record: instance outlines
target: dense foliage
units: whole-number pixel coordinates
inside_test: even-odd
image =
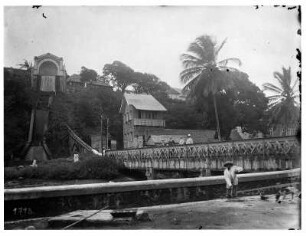
[[[6,167],[4,170],[4,180],[12,180],[21,178],[28,179],[60,180],[88,179],[96,179],[111,180],[119,177],[125,175],[126,171],[125,167],[123,165],[116,163],[113,159],[105,157],[99,157],[87,154],[81,157],[79,162],[74,163],[72,159],[60,158],[48,161],[43,163],[39,163],[37,167],[26,166],[22,168],[12,167]]]
[[[81,82],[89,82],[96,81],[98,76],[98,74],[95,70],[89,69],[83,66],[81,69],[80,75],[81,77]]]
[[[85,142],[90,143],[88,135],[93,131],[98,132],[100,131],[101,114],[105,118],[109,118],[109,133],[113,138],[117,140],[119,147],[122,146],[122,120],[119,111],[122,96],[120,92],[115,92],[110,89],[88,88],[77,93],[57,95],[54,100],[50,114],[50,122],[47,137],[47,143],[52,153],[56,156],[63,156],[68,155],[68,138],[65,124],[67,123]],[[105,121],[104,124],[104,133],[106,132]]]
[[[216,99],[217,103],[220,120],[220,128],[223,139],[229,139],[230,137],[231,130],[238,126],[242,127],[242,130],[251,134],[255,134],[259,131],[263,133],[267,133],[267,117],[265,113],[268,101],[264,94],[256,85],[252,83],[246,78],[234,79],[235,86],[216,95]],[[196,102],[198,110],[202,111],[204,114],[205,126],[214,129],[216,125],[214,117],[215,112],[212,97],[207,97],[201,96]]]
[[[298,122],[300,114],[298,107],[299,107],[299,94],[297,86],[299,81],[298,78],[293,82],[292,80],[291,69],[290,67],[287,69],[283,67],[282,69],[282,73],[278,72],[274,72],[274,77],[277,81],[279,85],[275,85],[270,83],[264,83],[264,89],[274,94],[268,97],[269,101],[269,107],[268,111],[270,115],[269,123],[276,125],[281,125],[287,127]]]
[[[203,112],[197,110],[195,106],[184,101],[168,99],[165,99],[160,101],[167,109],[167,111],[164,117],[165,119],[166,124],[166,128],[175,129],[203,129],[207,128],[203,115]]]
[[[69,156],[68,141],[68,133],[65,126],[66,122],[85,142],[90,143],[88,134],[100,131],[101,115],[109,120],[109,133],[113,139],[117,140],[118,148],[122,148],[122,117],[119,111],[123,92],[129,83],[136,93],[150,93],[162,104],[168,109],[165,115],[166,128],[181,129],[216,129],[215,109],[212,97],[202,93],[198,93],[195,100],[182,101],[170,99],[168,93],[170,86],[152,74],[137,72],[120,62],[114,62],[119,73],[112,72],[107,76],[119,75],[128,70],[133,82],[118,82],[128,80],[127,74],[124,78],[113,77],[115,84],[121,88],[114,91],[108,88],[100,88],[90,87],[84,88],[74,93],[66,94],[58,93],[54,98],[50,113],[48,130],[46,136],[48,145],[54,158]],[[220,119],[220,127],[223,139],[228,139],[231,130],[237,126],[241,126],[247,132],[265,131],[267,122],[264,113],[267,107],[267,100],[260,89],[249,81],[247,76],[238,76],[230,80],[236,85],[216,93],[215,97]],[[19,76],[5,72],[5,104],[5,156],[8,157],[13,153],[17,155],[26,142],[29,128],[31,108],[36,97],[30,88],[29,72],[22,70],[23,76]],[[83,66],[83,69],[98,78],[98,73]],[[103,122],[103,132],[106,133],[106,122]],[[106,64],[104,68],[110,68]]]
[[[29,88],[30,79],[30,75],[28,71],[15,69],[11,71],[5,68],[4,73],[4,154],[5,160],[9,159],[13,156],[18,157],[23,146],[27,142],[29,127],[32,104],[32,94]]]
[[[134,75],[135,73],[133,69],[123,63],[119,61],[115,61],[111,64],[106,64],[103,69],[103,76],[107,78],[107,79],[110,83],[115,89],[115,90],[119,90],[123,93],[124,93],[127,87],[137,82]]]

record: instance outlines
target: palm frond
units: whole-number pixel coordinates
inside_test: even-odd
[[[284,96],[279,95],[275,95],[273,96],[269,96],[267,97],[270,103],[273,102],[278,102],[276,103],[280,102],[283,97]]]
[[[238,58],[229,58],[222,60],[217,63],[218,65],[223,66],[228,66],[226,65],[230,62],[233,62],[237,64],[239,65],[237,66],[241,66],[242,64],[241,60]]]
[[[215,44],[212,40],[211,37],[205,35],[203,36],[197,37],[195,41],[190,44],[187,50],[190,52],[194,53],[196,55],[205,63],[214,63],[215,61]]]
[[[180,73],[180,80],[184,83],[188,82],[190,80],[195,77],[199,74],[201,73],[204,68],[201,66],[196,66],[198,67],[194,67],[188,68],[184,70]]]
[[[221,44],[215,49],[215,53],[216,57],[217,57],[220,51],[223,47],[225,44],[227,40],[227,38],[225,38]]]
[[[281,72],[274,72],[273,74],[274,78],[276,78],[281,86],[282,90],[287,91],[288,89],[288,83],[287,79],[284,75],[284,74],[279,73]]]
[[[269,99],[274,99],[279,98],[277,99],[282,98],[284,97],[281,95],[274,95],[266,97]]]
[[[280,94],[282,93],[282,89],[281,89],[274,85],[270,83],[267,83],[263,84],[263,90],[266,91],[264,90],[269,90]]]
[[[295,87],[299,81],[299,79],[297,78],[294,83],[292,87],[291,87],[293,91],[295,88]]]
[[[203,64],[203,63],[200,58],[197,57],[193,55],[189,54],[182,54],[180,57],[181,60],[184,67],[185,68],[187,68],[200,65]]]
[[[195,88],[199,81],[200,74],[199,74],[193,78],[183,87],[182,92],[187,92],[185,91],[193,90]],[[192,95],[195,93],[190,93],[187,95]]]
[[[290,87],[291,81],[291,68],[290,66],[287,70],[285,67],[282,67],[284,78],[286,78],[288,86],[289,85]]]

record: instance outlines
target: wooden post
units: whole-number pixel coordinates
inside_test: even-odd
[[[209,176],[211,176],[211,170],[208,168],[201,168],[200,173],[200,177]]]
[[[109,118],[107,118],[106,121],[106,149],[108,149],[108,128],[109,122]]]
[[[101,120],[101,132],[100,130],[101,134],[101,154],[103,151],[103,116],[102,113],[100,118]]]
[[[35,117],[35,109],[32,109],[31,113],[30,128],[29,127],[28,141],[29,143],[32,142],[33,134],[34,121]]]
[[[145,174],[147,178],[147,180],[153,180],[155,176],[154,177],[155,172],[154,174],[154,169],[152,168],[146,168],[146,174]]]

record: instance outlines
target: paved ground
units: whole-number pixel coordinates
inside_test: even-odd
[[[299,218],[300,212],[300,200],[296,197],[292,200],[287,199],[280,204],[275,201],[275,195],[269,195],[269,199],[265,201],[260,200],[259,196],[243,197],[229,200],[225,199],[219,199],[215,200],[184,204],[180,204],[164,206],[145,208],[141,208],[150,214],[152,221],[150,222],[144,222],[129,226],[123,226],[122,229],[208,229],[287,229],[292,228],[296,229],[300,228],[300,222]]]
[[[296,198],[292,201],[284,201],[279,204],[275,202],[275,197],[270,194],[268,201],[263,201],[259,199],[259,196],[247,197],[243,197],[229,200],[223,199],[214,200],[185,205],[176,205],[171,207],[146,209],[153,218],[152,224],[140,224],[139,228],[145,227],[154,229],[239,229],[279,229],[300,228],[299,217],[300,210],[299,199]]]
[[[268,201],[260,200],[260,196],[254,196],[242,197],[234,199],[219,199],[207,201],[161,206],[139,208],[137,209],[148,213],[151,220],[142,222],[139,221],[131,223],[125,222],[121,224],[114,225],[102,224],[97,223],[93,225],[84,227],[81,229],[172,229],[260,229],[300,229],[300,200],[296,195],[293,200],[289,197],[280,203],[275,202],[275,195],[268,195]],[[17,224],[7,224],[5,228],[10,229],[25,229],[26,226],[34,225],[37,229],[46,227],[46,218],[39,221],[28,223],[23,222],[22,226]],[[104,211],[104,217],[100,216],[100,221],[110,220],[105,218],[109,211]],[[95,215],[95,220],[99,220],[99,216]],[[92,213],[86,212],[85,216]],[[72,229],[79,229],[77,226]],[[64,225],[69,224],[65,221]],[[81,214],[79,217],[83,217]]]

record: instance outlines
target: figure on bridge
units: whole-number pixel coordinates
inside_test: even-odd
[[[180,137],[179,144],[180,145],[184,145],[185,143],[185,141],[183,137]]]
[[[224,176],[226,183],[226,195],[228,198],[235,197],[236,197],[237,193],[238,182],[238,178],[236,174],[242,171],[243,169],[242,167],[236,166],[232,163],[234,162],[226,162],[224,165],[225,168],[224,172]]]
[[[193,140],[190,133],[189,135],[188,133],[187,137],[186,144],[193,144]]]

